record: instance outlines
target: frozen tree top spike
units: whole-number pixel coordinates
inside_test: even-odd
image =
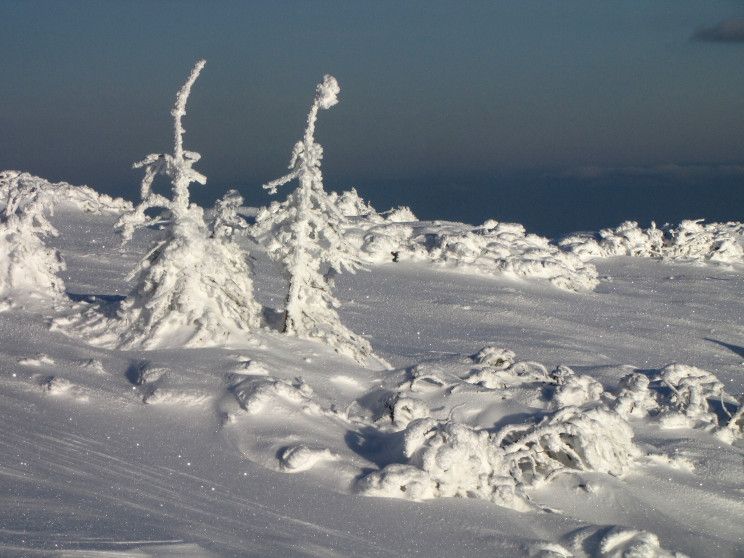
[[[316,90],[316,95],[315,100],[319,107],[327,110],[338,103],[338,95],[340,92],[340,87],[335,77],[331,75],[327,74],[324,77],[323,82],[317,85]]]
[[[183,135],[185,131],[182,125],[182,118],[186,113],[186,105],[193,85],[206,64],[206,59],[199,59],[196,63],[186,81],[177,94],[176,101],[171,113],[174,118],[174,143],[175,147],[174,154],[175,158],[182,158],[184,154],[183,149]]]
[[[321,83],[317,84],[314,99],[307,117],[307,126],[302,140],[297,142],[293,149],[289,165],[290,173],[263,185],[263,189],[268,190],[271,195],[276,194],[279,187],[299,177],[301,168],[311,166],[319,167],[319,162],[322,157],[322,147],[315,142],[314,134],[318,111],[322,109],[328,109],[337,104],[340,87],[335,77],[326,74]]]

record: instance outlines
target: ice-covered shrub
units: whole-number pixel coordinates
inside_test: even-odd
[[[89,213],[117,213],[132,210],[132,204],[120,198],[115,198],[98,192],[87,186],[75,186],[65,182],[54,183],[39,177],[23,172],[9,170],[0,172],[0,200],[5,200],[11,190],[18,188],[20,184],[33,184],[47,196],[56,207],[61,209],[72,208]]]
[[[10,303],[16,295],[29,295],[54,299],[60,299],[64,292],[64,282],[57,274],[66,268],[58,251],[44,244],[43,238],[59,235],[57,231],[47,218],[47,213],[52,211],[55,201],[54,196],[36,179],[28,175],[17,175],[3,182],[2,199],[4,206],[0,212],[0,296]]]
[[[546,367],[540,363],[529,361],[516,361],[516,356],[513,351],[493,346],[487,346],[470,358],[476,365],[462,379],[466,382],[490,389],[502,389],[515,385],[537,383],[555,383],[548,375]]]
[[[598,284],[597,273],[594,266],[583,261],[577,256],[561,250],[546,238],[526,233],[521,225],[490,220],[476,227],[458,223],[409,221],[408,216],[400,215],[382,223],[371,223],[350,232],[350,239],[358,245],[365,262],[380,263],[395,261],[412,261],[431,262],[446,269],[489,276],[502,275],[546,280],[558,287],[570,290],[591,290]]]
[[[483,498],[504,506],[520,510],[531,509],[522,491],[525,487],[536,486],[562,472],[575,471],[593,471],[616,475],[625,474],[639,453],[633,442],[633,432],[627,423],[616,413],[598,407],[585,411],[574,407],[566,407],[536,423],[509,425],[494,433],[452,421],[439,421],[429,418],[413,420],[402,433],[400,463],[391,464],[362,478],[359,487],[362,492],[371,495],[416,499],[459,496]]]
[[[339,193],[333,192],[329,193],[328,197],[331,203],[333,203],[340,214],[348,218],[359,218],[372,221],[379,222],[384,220],[370,203],[366,202],[358,193],[354,187],[350,190]]]
[[[101,344],[127,348],[153,348],[167,346],[206,346],[224,344],[259,327],[261,308],[254,300],[250,270],[245,255],[235,242],[234,235],[242,229],[236,210],[242,200],[235,192],[231,192],[217,204],[214,219],[208,224],[201,207],[190,203],[189,185],[194,182],[205,184],[206,178],[193,168],[201,155],[184,149],[182,121],[190,91],[205,64],[202,59],[195,66],[186,82],[179,91],[171,113],[174,119],[174,154],[152,154],[133,166],[144,169],[145,174],[141,184],[141,201],[133,210],[122,215],[117,224],[125,242],[129,241],[136,230],[156,224],[161,225],[160,235],[149,252],[132,273],[135,285],[118,310],[117,319],[107,322],[91,316],[82,327],[83,333]],[[171,198],[157,193],[152,188],[156,175],[165,175],[171,182]],[[160,210],[159,214],[152,216],[147,212],[153,209]]]
[[[620,379],[620,390],[612,406],[615,411],[622,416],[626,418],[632,417],[641,418],[647,417],[650,412],[658,411],[659,405],[655,392],[650,390],[650,379],[645,374],[634,372]]]
[[[677,227],[667,226],[658,229],[654,223],[647,229],[640,228],[637,222],[626,221],[616,228],[601,229],[597,235],[581,233],[567,236],[559,242],[559,246],[566,251],[575,254],[583,260],[616,256],[636,256],[690,262],[712,262],[725,264],[744,263],[744,223],[713,223],[705,224],[700,220],[684,220]]]
[[[704,425],[718,425],[718,417],[710,408],[709,399],[722,399],[724,392],[724,387],[717,377],[709,372],[696,367],[675,363],[667,366],[660,370],[659,377],[661,385],[671,391],[663,406],[660,419],[663,426],[672,428],[677,427],[692,427]]]
[[[620,389],[610,406],[619,414],[626,418],[634,417],[641,418],[649,416],[657,420],[662,428],[696,428],[716,433],[722,439],[730,443],[744,435],[744,414],[741,403],[741,397],[736,398],[726,392],[724,384],[713,374],[705,370],[692,366],[674,363],[666,366],[654,374],[648,375],[636,372],[627,375],[620,382]],[[714,409],[714,404],[719,410]]]
[[[556,385],[551,395],[551,406],[556,409],[571,406],[579,406],[591,402],[600,400],[604,390],[602,384],[590,376],[577,374],[570,368],[564,365],[560,365],[549,375]]]
[[[362,266],[357,251],[345,238],[345,227],[349,222],[337,207],[337,198],[329,196],[323,189],[321,166],[323,150],[313,137],[319,109],[328,109],[338,102],[337,96],[340,90],[335,78],[327,75],[316,89],[316,94],[307,119],[307,125],[303,139],[295,144],[289,166],[290,173],[265,185],[271,193],[276,193],[277,188],[295,179],[300,183],[283,204],[274,203],[258,212],[254,234],[266,247],[271,256],[285,265],[289,276],[289,286],[285,309],[283,332],[303,338],[320,340],[339,352],[363,363],[372,355],[371,346],[364,338],[352,332],[342,324],[337,312],[339,301],[334,297],[325,275],[328,269],[338,272],[347,271],[352,272]],[[358,209],[358,200],[351,200],[352,212]]]

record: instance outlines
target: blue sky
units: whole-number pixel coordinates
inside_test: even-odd
[[[300,135],[315,83],[329,72],[342,84],[341,104],[322,115],[317,134],[326,149],[325,173],[330,187],[405,189],[407,183],[487,182],[491,176],[553,176],[590,178],[580,169],[591,167],[596,175],[636,176],[621,169],[695,165],[714,175],[744,161],[744,30],[742,2],[706,0],[634,1],[344,2],[156,2],[44,2],[5,0],[0,1],[0,168],[21,168],[50,178],[90,184],[107,191],[134,196],[139,177],[130,164],[147,153],[170,149],[169,107],[195,59],[203,56],[209,63],[193,90],[186,122],[186,146],[203,154],[201,166],[215,195],[234,183],[245,191],[283,172],[293,143]]]

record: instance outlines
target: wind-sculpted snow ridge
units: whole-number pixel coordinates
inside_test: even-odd
[[[574,471],[594,471],[620,476],[628,470],[639,453],[633,442],[633,430],[618,414],[599,407],[585,410],[574,407],[565,407],[535,423],[511,425],[494,432],[447,420],[443,421],[426,418],[413,420],[402,433],[402,455],[404,462],[389,465],[362,478],[359,487],[362,493],[378,496],[408,498],[416,500],[455,496],[486,499],[503,506],[524,511],[534,508],[523,491],[525,487],[536,486],[563,472]]]
[[[356,244],[363,260],[372,264],[404,261],[431,262],[446,269],[489,276],[501,274],[515,277],[546,280],[559,288],[578,291],[591,290],[598,284],[596,267],[573,254],[561,250],[546,238],[527,233],[522,225],[489,220],[478,226],[442,221],[425,222],[403,220],[414,215],[406,208],[392,211],[388,214],[377,214],[355,219],[347,234],[351,242]]]
[[[665,226],[659,229],[653,222],[647,230],[639,227],[638,223],[629,221],[623,223],[614,229],[603,229],[596,234],[582,233],[567,236],[558,243],[560,247],[586,261],[591,259],[619,256],[647,257],[675,261],[700,263],[737,264],[744,264],[744,223],[731,222],[727,223],[704,223],[700,220],[684,220],[677,227]]]
[[[76,186],[63,182],[54,183],[21,171],[8,170],[0,172],[0,199],[5,200],[11,190],[19,188],[27,188],[32,186],[48,195],[49,203],[53,204],[59,208],[70,206],[89,213],[117,213],[132,210],[132,203],[121,198],[115,198],[98,192],[87,186]]]
[[[0,212],[0,293],[5,309],[16,303],[15,298],[28,296],[59,301],[64,297],[64,282],[57,274],[66,268],[58,251],[44,244],[43,238],[58,236],[58,232],[46,217],[54,210],[55,196],[42,180],[25,175],[17,175],[10,177],[9,173],[3,173],[0,194],[3,208]]]
[[[660,426],[667,429],[682,428],[700,429],[713,433],[724,442],[731,443],[735,440],[744,438],[744,397],[737,398],[725,392],[723,383],[712,373],[697,367],[674,363],[667,366],[654,373],[633,372],[622,379],[620,383],[621,388],[611,406],[622,416],[628,418],[644,418],[649,417],[657,420]]]

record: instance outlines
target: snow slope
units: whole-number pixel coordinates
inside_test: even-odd
[[[376,354],[393,364],[390,371],[369,370],[315,342],[282,336],[273,330],[286,288],[279,270],[256,246],[244,240],[255,260],[255,288],[267,327],[231,348],[168,349],[149,351],[103,349],[48,327],[56,308],[32,303],[0,313],[0,444],[0,556],[595,556],[743,556],[744,492],[741,482],[744,443],[718,435],[728,419],[720,403],[735,412],[735,396],[744,391],[744,269],[617,257],[595,260],[600,284],[592,291],[575,292],[514,275],[447,273],[426,260],[369,265],[369,271],[334,278],[343,322],[369,340]],[[130,290],[125,278],[146,251],[153,231],[139,236],[122,251],[112,227],[117,213],[91,213],[67,206],[53,217],[60,236],[51,241],[66,261],[65,286],[76,301],[115,302]],[[696,369],[714,373],[720,386]],[[537,468],[518,466],[536,458]],[[665,367],[674,362],[697,368]],[[562,445],[577,451],[577,462]]]

